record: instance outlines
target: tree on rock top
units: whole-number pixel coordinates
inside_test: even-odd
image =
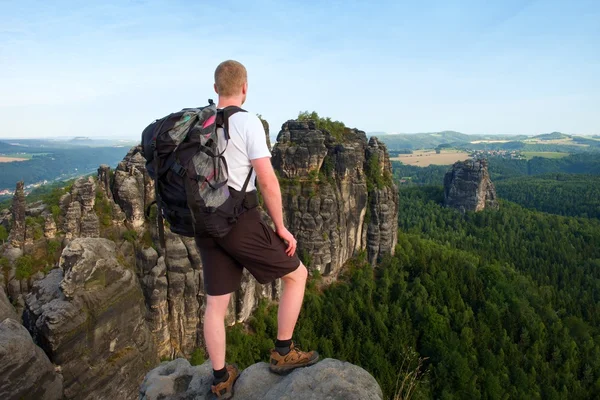
[[[348,132],[349,128],[345,126],[344,122],[338,121],[334,121],[329,117],[320,117],[316,111],[309,112],[305,110],[304,112],[300,112],[297,119],[300,121],[309,121],[311,120],[315,122],[317,129],[327,131],[338,140],[342,140],[344,134]]]

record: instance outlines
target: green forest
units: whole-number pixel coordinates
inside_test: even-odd
[[[577,174],[600,175],[600,154],[573,154],[563,158],[549,158],[535,157],[529,160],[519,159],[507,159],[499,157],[488,157],[488,162],[490,177],[495,183],[501,180],[512,178],[559,173],[566,174]],[[411,165],[405,165],[398,161],[392,161],[393,173],[396,180],[407,179],[407,184],[422,185],[442,185],[445,173],[452,167],[444,165],[431,165],[427,167],[422,167]]]
[[[499,197],[512,201],[528,208],[560,215],[575,216],[600,219],[600,175],[566,174],[559,173],[514,178],[498,181],[495,186]]]
[[[324,357],[334,357],[360,365],[374,375],[389,399],[396,394],[398,377],[415,368],[420,357],[424,362],[421,381],[412,398],[471,399],[590,399],[600,392],[600,220],[558,216],[526,209],[513,203],[502,201],[500,210],[463,214],[440,205],[443,194],[441,187],[409,187],[400,190],[400,231],[395,255],[386,259],[375,270],[367,265],[363,255],[352,260],[339,281],[322,290],[318,275],[310,282],[295,337],[301,347],[318,349]],[[263,305],[249,325],[250,334],[239,325],[228,331],[228,359],[244,366],[266,358],[276,332],[275,308]]]

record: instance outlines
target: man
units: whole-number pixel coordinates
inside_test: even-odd
[[[281,278],[283,282],[283,292],[279,303],[277,340],[271,354],[270,370],[276,373],[285,373],[295,368],[311,365],[318,361],[317,352],[303,352],[293,346],[292,336],[302,304],[308,271],[296,255],[297,241],[283,224],[282,203],[279,184],[270,161],[271,154],[267,145],[265,132],[261,122],[257,116],[247,112],[237,112],[229,118],[229,143],[225,148],[225,139],[219,141],[228,165],[229,176],[228,185],[239,192],[252,168],[253,172],[246,191],[250,192],[256,189],[254,182],[256,177],[267,209],[275,225],[275,232],[263,222],[256,208],[248,210],[240,216],[230,232],[224,238],[196,238],[202,259],[207,302],[204,320],[204,338],[214,372],[212,391],[221,400],[233,397],[233,386],[240,373],[236,367],[225,363],[226,340],[224,321],[232,292],[240,288],[242,272],[244,267],[262,284]],[[247,74],[245,67],[237,61],[228,60],[216,67],[214,88],[219,97],[217,108],[222,109],[229,107],[240,107],[245,102],[248,89]],[[219,129],[219,139],[223,138],[223,131]]]

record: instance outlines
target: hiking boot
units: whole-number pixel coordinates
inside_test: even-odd
[[[290,350],[286,355],[281,355],[275,349],[271,350],[270,367],[271,372],[282,375],[286,374],[297,368],[309,366],[314,364],[319,360],[319,355],[316,351],[304,352],[296,348],[292,342]]]
[[[240,375],[237,367],[234,363],[234,365],[227,365],[226,368],[229,375],[228,379],[215,385],[211,385],[211,391],[216,397],[216,399],[231,399],[234,394],[234,384]]]

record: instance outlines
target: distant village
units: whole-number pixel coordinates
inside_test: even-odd
[[[469,152],[470,157],[476,159],[492,157],[496,157],[508,159],[527,159],[520,151],[516,150],[473,150]]]
[[[46,180],[43,181],[26,185],[24,187],[26,193],[27,193],[33,189],[47,184],[50,182]],[[0,196],[10,196],[14,195],[14,190],[8,189],[2,189],[4,190],[0,190]]]

